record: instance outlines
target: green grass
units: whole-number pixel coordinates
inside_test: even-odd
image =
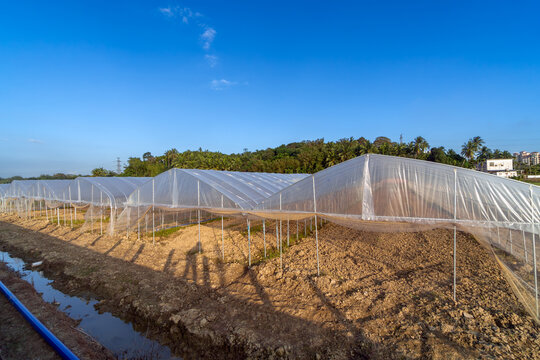
[[[78,218],[76,221],[75,219],[71,220],[70,218],[64,219],[60,218],[59,222],[61,226],[71,226],[72,223],[74,228],[75,227],[79,227],[83,225],[87,222],[87,220],[83,218]],[[56,217],[49,217],[49,223],[55,225],[59,224],[58,223],[58,218]],[[94,226],[99,226],[99,225],[101,221],[98,217],[98,219],[94,219]],[[102,221],[105,225],[105,223],[109,223],[110,219],[109,217],[105,217]],[[92,222],[88,221],[89,225]]]
[[[82,226],[85,222],[85,219],[76,219],[78,220],[73,219],[73,223],[70,219],[62,220],[64,219],[60,219],[59,223],[63,226],[71,226],[72,223],[74,227]],[[58,219],[56,218],[49,218],[49,223],[56,225],[58,224]]]
[[[168,236],[180,230],[182,228],[179,226],[177,227],[175,227],[163,229],[155,232],[155,236],[162,237]],[[151,233],[150,234],[151,236]]]
[[[160,237],[164,237],[169,236],[184,228],[190,227],[199,225],[197,224],[199,223],[192,223],[192,224],[177,226],[169,228],[158,230],[154,232],[155,236]],[[218,218],[220,219],[212,219],[204,221],[201,221],[201,225],[208,224],[222,219]],[[152,232],[151,231],[146,233],[146,236],[152,237]]]

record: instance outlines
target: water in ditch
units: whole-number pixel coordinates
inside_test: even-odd
[[[173,355],[168,347],[148,338],[142,333],[136,331],[131,323],[127,323],[108,312],[100,313],[93,307],[98,301],[94,299],[87,300],[82,298],[67,295],[53,288],[51,284],[53,281],[43,276],[41,272],[28,269],[24,261],[18,258],[12,257],[9,253],[0,251],[0,261],[4,262],[13,270],[19,273],[23,279],[33,285],[37,292],[41,293],[43,298],[46,302],[58,304],[58,308],[72,318],[80,321],[78,327],[98,341],[120,359],[142,358],[147,359],[182,359]]]

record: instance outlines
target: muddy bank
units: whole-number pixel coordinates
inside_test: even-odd
[[[536,358],[540,350],[539,330],[514,297],[490,254],[469,235],[458,233],[458,303],[452,301],[452,236],[446,229],[416,233],[388,234],[366,233],[328,224],[319,231],[322,276],[316,276],[314,240],[308,236],[287,250],[283,259],[284,272],[280,271],[279,258],[270,259],[248,269],[244,266],[247,255],[247,244],[242,223],[227,219],[225,243],[226,259],[221,261],[221,223],[211,223],[202,227],[203,254],[196,252],[196,226],[182,229],[152,246],[151,239],[121,236],[112,238],[48,224],[41,220],[24,221],[11,217],[0,223],[0,246],[29,261],[44,260],[45,269],[65,292],[80,293],[91,291],[103,299],[100,308],[132,320],[142,328],[150,327],[154,336],[186,358],[369,358],[476,358],[481,357]],[[259,255],[263,246],[262,235],[254,225],[252,254]],[[270,222],[266,239],[268,247],[275,239]]]
[[[32,286],[20,278],[4,264],[0,261],[0,279],[28,309],[74,353],[81,359],[113,359],[112,355],[98,343],[88,336],[76,329],[77,322],[60,311],[53,305],[45,302]],[[31,326],[3,295],[0,295],[0,359],[6,360],[11,359],[61,359],[55,352]]]

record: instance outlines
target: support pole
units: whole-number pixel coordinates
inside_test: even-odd
[[[109,225],[111,236],[114,235],[114,216],[116,212],[116,203],[115,201],[114,213],[113,210],[112,201],[113,201],[111,197],[109,197],[110,209],[110,217],[109,215],[110,227]]]
[[[522,230],[523,244],[524,250],[525,262],[527,265],[528,261],[527,248],[526,244],[526,240],[523,228]]]
[[[512,232],[510,228],[509,230],[509,234],[510,248],[510,252],[512,256],[513,254],[513,247],[512,236]]]
[[[69,196],[70,210],[70,219],[71,227],[73,230],[73,207],[71,199],[71,187],[68,187]]]
[[[280,266],[281,270],[283,270],[282,251],[282,221],[280,217],[279,223],[280,227],[279,228],[279,237],[280,239],[279,243],[280,259]],[[280,192],[280,215],[281,217],[282,205],[282,195]]]
[[[319,277],[320,273],[319,254],[318,238],[317,219],[316,195],[315,186],[315,182],[314,177],[312,174],[313,194],[314,205],[315,223],[315,227],[316,243],[316,247],[317,267],[317,274]]]
[[[290,221],[291,220],[287,219],[287,245],[289,248],[290,244],[290,229],[289,224],[290,226]]]
[[[104,234],[103,233],[103,203],[102,196],[102,192],[100,189],[100,235]]]
[[[498,244],[501,245],[500,238],[500,233],[498,225],[497,228],[497,234]]]
[[[296,225],[296,240],[298,243],[299,235],[299,223],[297,219],[296,223],[297,227]]]
[[[276,246],[276,250],[279,250],[279,233],[278,222],[276,219]]]
[[[456,282],[457,274],[456,270],[457,252],[456,229],[456,225],[455,223],[457,219],[457,169],[454,169],[454,178],[455,182],[454,191],[454,221],[453,248],[453,295],[454,303],[456,300]]]
[[[265,219],[262,220],[263,228],[263,236],[264,252],[264,257],[266,258],[267,255],[266,254],[267,251],[266,246],[265,231],[266,233],[265,228]]]
[[[91,233],[93,233],[93,210],[94,204],[93,206],[94,198],[93,199],[94,191],[94,187],[92,183],[91,188],[91,200],[90,204],[91,208],[90,207],[91,215]],[[112,215],[111,213],[111,217],[112,219]]]
[[[154,178],[152,178],[152,234],[153,244],[155,247],[155,185]]]
[[[130,215],[131,209],[128,204],[125,209],[127,213],[126,228],[126,236],[128,240],[129,238],[129,231]]]
[[[59,217],[60,213],[58,206],[56,209],[57,217],[57,223],[59,227],[60,225],[60,215]]]
[[[247,221],[248,239],[248,266],[250,269],[251,265],[251,244],[250,227],[250,221],[248,217]]]
[[[539,315],[539,309],[538,288],[537,269],[536,246],[535,242],[536,218],[534,208],[533,196],[533,192],[532,185],[530,185],[530,198],[531,204],[532,238],[533,255],[534,271],[535,293],[536,315],[538,319]]]
[[[197,180],[197,190],[198,192],[197,197],[198,195],[197,202],[198,200],[197,204],[198,208],[197,207],[198,225],[198,245],[199,255],[201,252],[201,235],[200,216],[200,182],[201,181]]]
[[[140,239],[140,189],[138,189],[137,192],[137,231],[138,235],[137,236],[139,241]]]
[[[221,219],[221,231],[222,249],[222,258],[224,261],[224,219],[222,214]],[[223,210],[223,195],[221,195],[221,206]]]

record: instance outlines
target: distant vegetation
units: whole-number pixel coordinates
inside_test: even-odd
[[[489,149],[480,136],[473,137],[463,144],[460,153],[441,147],[432,147],[423,137],[419,136],[409,143],[392,141],[386,137],[378,137],[372,142],[364,138],[348,138],[326,142],[322,139],[292,143],[262,150],[250,151],[246,149],[241,153],[226,154],[201,149],[194,151],[189,150],[181,152],[173,148],[158,156],[154,156],[149,152],[143,154],[142,158],[130,157],[121,174],[102,168],[92,170],[91,176],[155,176],[172,168],[189,168],[257,172],[294,173],[314,173],[352,158],[369,153],[389,155],[419,159],[468,168],[474,168],[477,163],[488,159],[503,158],[514,158],[510,152],[497,149]],[[514,163],[516,169],[522,170],[524,174],[540,174],[540,167]],[[56,174],[52,176],[44,175],[34,179],[72,179],[75,175]],[[13,177],[6,179],[0,178],[0,183],[7,183],[22,177]]]
[[[243,153],[235,154],[226,154],[204,150],[179,152],[175,149],[168,150],[163,155],[155,156],[148,152],[143,154],[142,158],[134,157],[129,158],[122,175],[127,176],[155,176],[171,168],[189,168],[261,172],[292,173],[313,173],[361,155],[371,153],[414,158],[469,168],[473,168],[478,161],[494,158],[513,158],[509,152],[496,149],[492,150],[484,146],[484,141],[479,137],[472,138],[463,145],[460,155],[453,150],[442,147],[431,147],[425,139],[419,136],[409,143],[395,142],[386,137],[378,137],[372,142],[362,137],[357,139],[353,138],[342,139],[334,142],[326,142],[322,139],[292,143],[274,148],[268,148],[264,150],[249,151],[245,149]],[[96,169],[92,172],[101,173],[108,170]]]
[[[34,177],[24,178],[20,176],[15,176],[8,178],[0,178],[0,184],[5,183],[10,183],[14,180],[42,180],[63,179],[74,179],[77,177],[82,175],[77,175],[69,174],[71,175],[60,173],[56,173],[58,174],[50,175],[41,175],[38,177]]]

